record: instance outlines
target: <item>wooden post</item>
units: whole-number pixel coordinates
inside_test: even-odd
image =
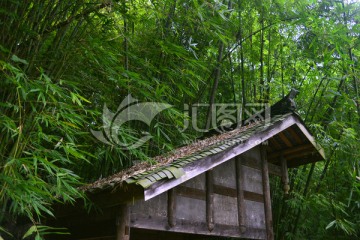
[[[116,240],[129,240],[130,238],[130,214],[129,207],[125,204],[123,204],[119,206],[119,210],[116,221],[116,227],[117,225],[116,234]]]
[[[208,230],[211,232],[214,228],[214,207],[213,180],[213,174],[212,169],[206,172],[206,218]]]
[[[272,223],[273,225],[272,212],[271,204],[270,187],[269,177],[268,166],[266,148],[267,147],[261,144],[260,147],[261,158],[262,166],[262,177],[263,189],[264,201],[265,219],[267,240],[272,240],[274,239],[273,230]]]
[[[236,179],[237,197],[237,201],[238,219],[239,229],[242,234],[246,231],[245,218],[245,209],[244,192],[244,188],[243,183],[244,185],[243,176],[243,168],[242,166],[241,157],[237,156],[235,159],[236,169]]]
[[[281,177],[283,185],[283,189],[285,194],[288,194],[289,190],[290,190],[289,181],[288,173],[287,162],[283,155],[281,155],[281,171],[282,175]]]
[[[168,189],[168,194],[167,211],[168,223],[170,227],[174,227],[176,224],[175,211],[176,213],[176,196],[175,189],[173,188],[169,190]]]

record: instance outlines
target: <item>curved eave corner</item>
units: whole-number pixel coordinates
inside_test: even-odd
[[[168,166],[156,172],[145,172],[141,174],[133,176],[125,180],[127,184],[134,184],[142,186],[145,189],[149,188],[150,186],[159,181],[165,179],[171,179],[175,178],[175,179],[179,178],[185,174],[185,173],[182,167],[178,168],[173,166]]]

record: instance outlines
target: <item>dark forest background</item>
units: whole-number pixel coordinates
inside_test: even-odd
[[[360,124],[359,80],[360,34],[360,2],[345,0],[257,0],[251,1],[229,0],[160,0],[92,0],[1,0],[0,5],[0,236],[6,239],[20,239],[34,233],[38,240],[48,232],[57,230],[43,224],[41,218],[53,215],[51,204],[58,201],[71,202],[83,196],[77,187],[131,166],[136,161],[151,161],[151,157],[162,154],[198,136],[197,132],[191,129],[180,131],[187,117],[183,110],[183,105],[225,103],[247,104],[252,103],[275,103],[295,87],[300,92],[297,98],[298,112],[326,152],[327,161],[290,171],[291,193],[285,199],[281,192],[272,192],[276,239],[354,239],[360,235],[360,146],[359,142]],[[89,130],[101,130],[104,103],[113,112],[128,94],[142,101],[170,103],[174,107],[159,114],[150,129],[153,138],[140,148],[126,150],[100,143]],[[142,122],[132,121],[119,128],[119,136],[123,142],[132,142],[143,131],[150,131]],[[209,111],[204,108],[199,114],[199,124],[206,128]],[[279,181],[273,181],[274,189],[281,189]]]

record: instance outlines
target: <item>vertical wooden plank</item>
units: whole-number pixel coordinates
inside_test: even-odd
[[[266,146],[265,146],[261,144],[260,147],[261,158],[262,166],[262,170],[263,190],[264,200],[265,220],[266,229],[267,235],[266,233],[267,237],[268,240],[272,240],[274,239],[273,230],[272,223],[273,225],[272,212],[271,204],[270,187],[268,165],[267,159]]]
[[[235,172],[236,170],[236,179],[237,197],[237,201],[238,219],[239,229],[242,234],[246,231],[245,218],[245,209],[244,192],[243,169],[241,160],[242,160],[240,156],[235,157],[235,163],[236,167]]]
[[[211,232],[214,228],[214,202],[213,183],[213,170],[211,169],[206,172],[206,219],[208,230]]]
[[[283,189],[285,194],[289,194],[288,193],[290,189],[289,182],[288,171],[287,162],[283,155],[281,155],[281,171],[282,175],[281,177],[283,185]]]
[[[175,215],[176,211],[176,197],[175,188],[171,188],[173,189],[168,190],[168,196],[167,209],[168,223],[170,227],[174,227],[176,224],[176,219]]]
[[[129,240],[130,238],[130,213],[128,205],[124,204],[123,204],[119,206],[119,210],[116,221],[116,227],[117,225],[116,234],[116,240]]]

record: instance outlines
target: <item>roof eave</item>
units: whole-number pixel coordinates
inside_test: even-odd
[[[294,115],[290,115],[282,121],[277,122],[272,125],[268,126],[262,126],[267,129],[260,132],[253,135],[243,143],[238,145],[219,153],[206,157],[184,167],[185,174],[177,179],[165,180],[160,181],[155,183],[144,190],[144,197],[145,201],[150,199],[177,186],[182,183],[207,171],[253,148],[268,140],[270,138],[299,122]]]

